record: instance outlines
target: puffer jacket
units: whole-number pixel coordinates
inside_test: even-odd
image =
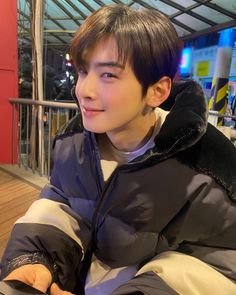
[[[54,148],[54,164],[50,182],[42,191],[39,200],[33,203],[28,212],[16,222],[2,260],[2,277],[21,265],[29,263],[44,263],[64,289],[75,291],[78,273],[83,273],[88,269],[91,253],[95,254],[98,259],[110,267],[115,268],[136,264],[140,268],[157,255],[166,251],[175,251],[190,255],[208,264],[231,280],[236,282],[236,150],[232,143],[214,127],[207,123],[207,111],[205,99],[202,90],[195,82],[188,82],[175,84],[169,98],[174,104],[155,139],[155,146],[143,155],[126,164],[117,167],[105,184],[103,177],[96,135],[83,129],[80,114],[73,118],[57,136]],[[140,282],[141,286],[137,294],[178,294],[157,276],[153,278],[148,272],[135,278],[135,283],[130,285],[126,291],[114,294],[131,294]],[[150,286],[154,286],[160,293],[150,292]],[[148,284],[144,284],[145,277]]]

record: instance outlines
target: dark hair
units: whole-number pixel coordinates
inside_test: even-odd
[[[116,39],[118,50],[118,60],[125,64],[128,59],[136,77],[143,87],[143,93],[145,94],[148,87],[156,82],[163,76],[167,76],[173,79],[178,67],[180,52],[179,40],[174,27],[169,19],[162,14],[154,10],[146,9],[135,10],[125,5],[107,5],[96,11],[85,20],[72,40],[70,48],[70,52],[73,60],[76,66],[80,67],[85,65],[84,55],[87,51],[92,49],[100,40],[105,39],[111,36]]]

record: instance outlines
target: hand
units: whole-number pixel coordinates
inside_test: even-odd
[[[45,293],[46,291],[49,287],[52,281],[52,276],[50,272],[44,265],[40,264],[29,264],[20,267],[11,272],[4,280],[18,280],[23,282]]]
[[[53,283],[50,290],[50,295],[73,295],[72,293],[65,291],[61,290],[56,283]]]

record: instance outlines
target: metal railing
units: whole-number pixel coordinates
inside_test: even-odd
[[[221,132],[233,142],[236,147],[236,128],[235,130],[236,124],[236,117],[235,115],[221,114],[220,114],[216,111],[209,111],[208,121],[213,125],[217,127]],[[217,126],[218,120],[219,118],[223,118],[223,125],[221,126]]]
[[[31,169],[33,173],[38,172],[40,176],[44,175],[49,177],[51,168],[51,151],[53,140],[58,129],[63,125],[78,112],[78,108],[74,101],[68,102],[40,101],[30,99],[14,98],[9,99],[13,109],[12,114],[12,124],[13,128],[12,133],[13,140],[12,151],[12,156],[13,162],[16,156],[15,153],[17,149],[17,162],[19,167],[23,166],[26,169]],[[14,138],[17,138],[17,146],[16,148]]]
[[[79,111],[77,106],[74,101],[68,102],[37,101],[30,99],[13,98],[9,100],[13,107],[12,118],[13,122],[12,123],[13,128],[12,133],[13,138],[12,153],[12,159],[15,159],[15,152],[17,149],[17,162],[20,168],[22,165],[26,169],[31,169],[33,173],[37,171],[41,176],[44,175],[49,177],[51,168],[51,152],[53,140],[58,129],[77,113]],[[213,111],[209,111],[209,120],[214,125],[216,125],[218,117],[222,117],[236,120],[236,116],[224,115],[219,114]],[[236,140],[236,130],[233,128],[230,136],[233,142]],[[14,146],[14,140],[17,136],[17,147]]]
[[[221,114],[217,111],[214,111],[210,110],[209,113],[209,115],[214,116],[218,118],[227,118],[236,120],[236,116],[234,115]]]

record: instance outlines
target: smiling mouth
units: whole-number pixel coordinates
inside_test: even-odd
[[[99,109],[87,108],[83,106],[82,109],[84,115],[87,116],[94,116],[99,114],[105,111],[101,109]]]

